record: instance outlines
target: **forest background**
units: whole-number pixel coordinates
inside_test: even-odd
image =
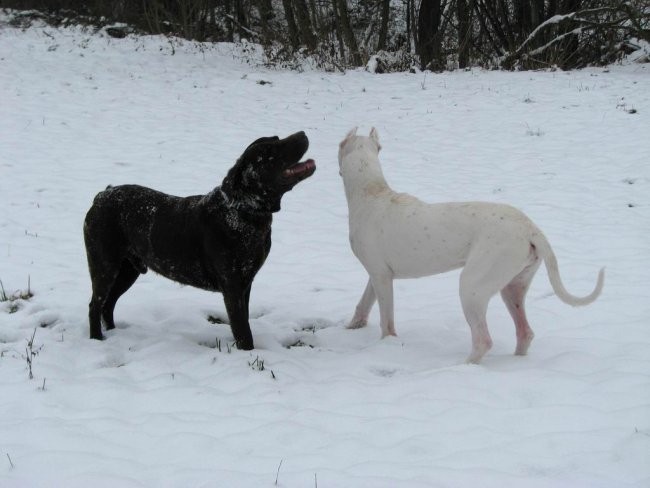
[[[2,0],[1,6],[24,11],[13,20],[28,25],[36,16],[54,25],[83,24],[97,28],[106,28],[110,35],[121,37],[133,32],[165,35],[199,41],[226,42],[250,42],[264,46],[267,63],[285,68],[301,69],[306,59],[321,69],[341,71],[362,65],[375,72],[422,70],[442,71],[473,66],[504,69],[578,68],[590,65],[607,65],[650,44],[650,2],[646,0]]]

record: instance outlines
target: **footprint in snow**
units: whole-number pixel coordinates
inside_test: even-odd
[[[286,349],[290,349],[299,347],[314,348],[315,346],[315,339],[311,337],[295,337],[280,342]]]
[[[393,376],[399,371],[395,368],[375,367],[371,367],[370,366],[369,371],[373,374],[380,377],[384,377],[388,378]]]
[[[103,360],[99,362],[97,366],[101,369],[108,368],[117,368],[125,366],[127,362],[123,353],[115,352],[116,353],[111,353],[106,356]]]
[[[36,325],[41,328],[50,328],[60,322],[60,316],[55,313],[47,311],[43,311],[38,313],[34,315]]]
[[[222,315],[218,314],[208,314],[206,318],[208,322],[218,325],[223,324],[228,324],[228,318]]]
[[[327,328],[333,327],[337,324],[334,322],[326,319],[316,318],[309,319],[301,319],[298,323],[298,327],[293,330],[300,331],[307,331],[315,333],[319,330]]]

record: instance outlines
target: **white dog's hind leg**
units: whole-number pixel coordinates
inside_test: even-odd
[[[369,279],[364,292],[356,308],[355,313],[347,328],[352,329],[361,328],[367,325],[369,313],[376,300],[376,295],[370,279]]]
[[[460,295],[463,311],[471,330],[472,340],[472,351],[467,359],[468,363],[478,363],[484,355],[492,346],[492,340],[489,333],[486,318],[488,304],[491,298],[509,283],[530,263],[529,248],[515,242],[502,245],[489,244],[485,242],[475,246],[479,251],[474,256],[470,256],[460,276]]]
[[[537,261],[527,267],[512,280],[506,287],[501,290],[501,295],[515,323],[517,341],[517,345],[515,351],[515,355],[526,355],[529,347],[534,337],[534,333],[528,323],[525,311],[525,298],[531,282],[535,274],[541,263],[541,259]]]
[[[380,311],[380,323],[383,339],[387,336],[396,336],[394,321],[393,282],[392,275],[383,275],[372,275],[370,279],[376,295]]]

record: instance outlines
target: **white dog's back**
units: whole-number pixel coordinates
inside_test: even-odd
[[[347,163],[341,169],[349,204],[350,241],[354,253],[366,267],[385,263],[393,272],[394,278],[412,278],[441,273],[464,266],[469,255],[476,245],[484,245],[483,240],[490,242],[495,246],[500,246],[506,234],[511,244],[515,235],[526,249],[534,233],[542,233],[527,216],[515,208],[504,204],[481,202],[462,202],[429,204],[411,195],[393,191],[385,181],[374,147],[381,147],[370,137],[356,136],[351,148],[344,145]]]
[[[381,252],[380,258],[386,262],[394,272],[395,278],[413,278],[446,272],[464,266],[472,252],[477,246],[483,249],[518,244],[527,250],[534,235],[542,233],[529,218],[518,210],[508,205],[479,202],[447,203],[428,204],[412,197],[391,192],[390,194],[367,198],[365,203],[369,208],[365,219],[350,220],[350,236],[353,250],[362,262],[367,258],[369,247],[376,246]],[[519,237],[513,242],[512,235]]]

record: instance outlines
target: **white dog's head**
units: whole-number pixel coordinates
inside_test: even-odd
[[[348,163],[353,163],[357,162],[362,163],[368,159],[363,157],[369,155],[374,157],[373,159],[377,160],[377,155],[381,149],[381,145],[379,141],[377,130],[373,127],[367,137],[357,135],[357,127],[354,127],[339,144],[339,151],[338,155],[340,174],[343,175],[344,167]],[[357,151],[363,152],[357,157],[348,157],[353,153]]]

